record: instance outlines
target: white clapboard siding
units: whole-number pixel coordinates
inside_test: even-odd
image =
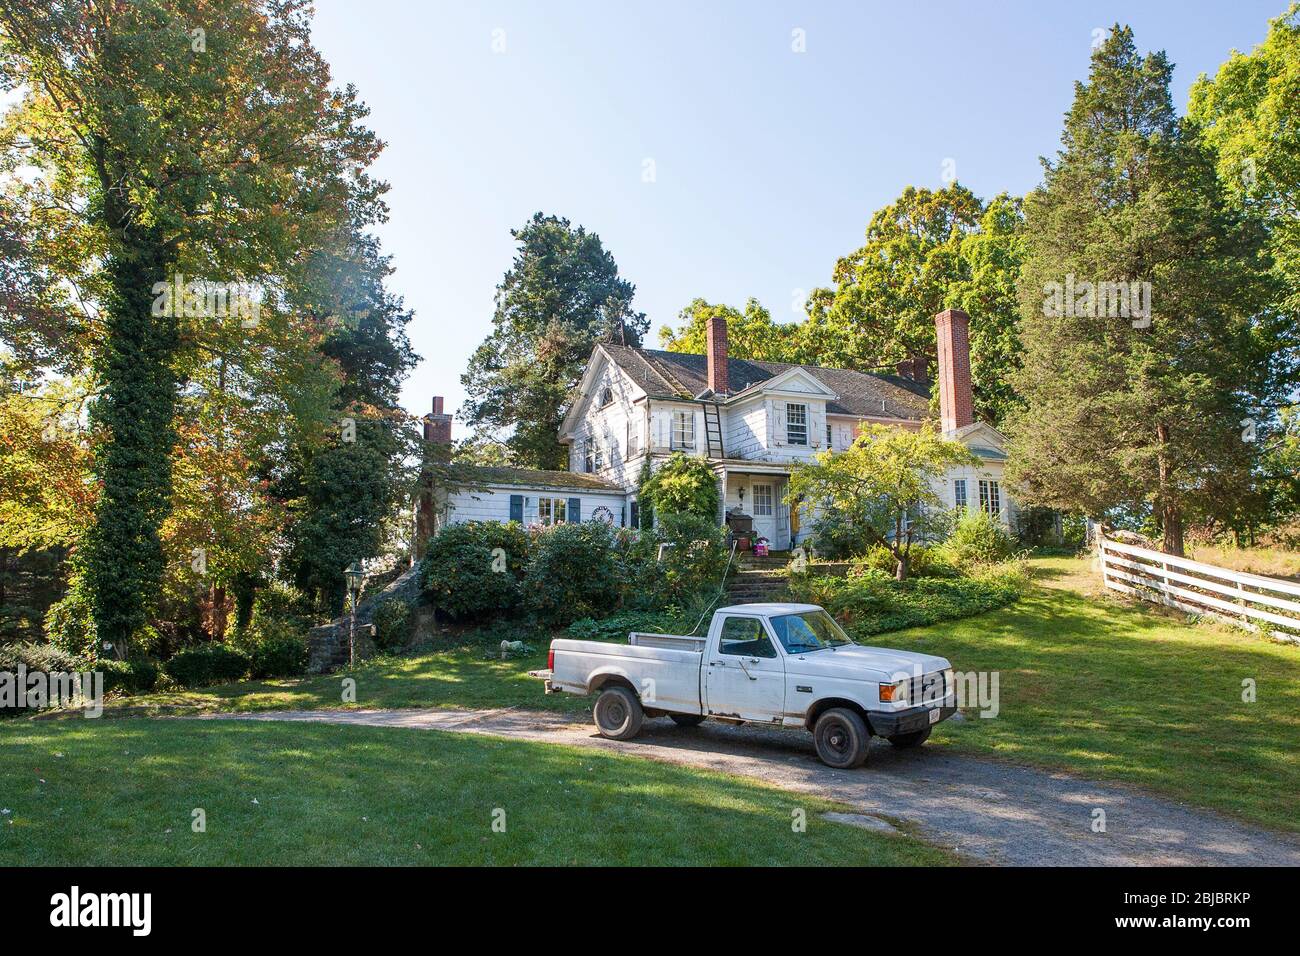
[[[1293,582],[1234,571],[1136,546],[1102,539],[1100,553],[1104,583],[1110,589],[1192,612],[1221,618],[1255,631],[1266,630],[1279,639],[1300,643],[1300,594],[1300,585]]]

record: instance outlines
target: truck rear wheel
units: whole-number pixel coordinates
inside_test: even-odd
[[[923,730],[919,731],[891,736],[887,738],[892,745],[899,748],[911,748],[919,746],[925,742],[930,737],[932,728],[927,727]]]
[[[705,715],[674,713],[669,714],[674,723],[682,727],[694,727],[700,725],[705,719]]]
[[[816,750],[820,760],[828,766],[838,769],[849,769],[861,765],[866,759],[870,736],[865,721],[855,712],[846,708],[831,708],[817,718],[813,731]]]
[[[635,737],[640,731],[645,715],[638,699],[630,690],[621,686],[614,686],[603,689],[594,706],[593,713],[598,732],[604,737],[617,740],[626,740]]]

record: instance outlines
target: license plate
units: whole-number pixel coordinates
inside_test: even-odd
[[[933,724],[939,721],[941,710],[939,709],[933,709],[929,711],[928,718],[929,723]]]

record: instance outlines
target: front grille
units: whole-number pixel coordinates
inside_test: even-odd
[[[907,702],[912,706],[939,705],[948,697],[948,690],[945,684],[945,674],[942,670],[911,678],[909,682]]]

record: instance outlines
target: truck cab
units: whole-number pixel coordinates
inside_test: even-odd
[[[949,662],[942,657],[854,644],[829,614],[816,605],[785,603],[729,605],[716,611],[705,638],[652,634],[631,634],[627,645],[561,640],[553,641],[549,670],[536,673],[547,680],[547,692],[600,693],[593,712],[601,734],[620,740],[635,735],[644,716],[667,715],[681,725],[692,726],[706,719],[803,727],[813,732],[819,756],[831,766],[853,766],[865,759],[870,736],[881,736],[898,746],[915,746],[927,739],[934,725],[956,712],[955,683]]]

